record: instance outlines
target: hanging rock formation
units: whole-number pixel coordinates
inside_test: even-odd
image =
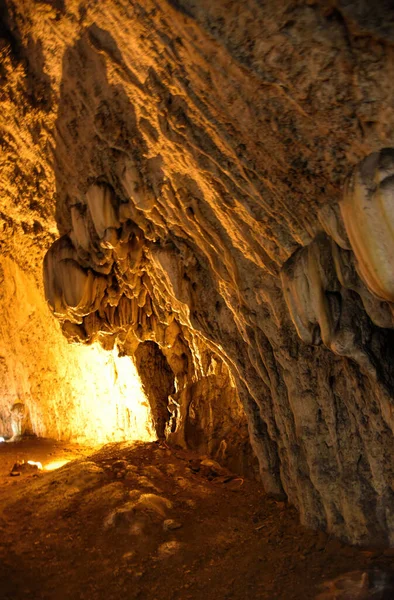
[[[357,268],[361,277],[367,286],[377,297],[392,303],[394,302],[394,201],[394,149],[385,149],[380,152],[373,153],[356,168],[347,183],[341,209],[342,214],[351,245],[357,258]]]
[[[10,229],[17,248],[24,248],[26,266],[36,273],[44,253],[45,295],[68,340],[102,347],[135,357],[154,416],[157,433],[176,443],[216,456],[235,469],[251,472],[251,463],[246,434],[246,421],[265,490],[296,505],[304,523],[353,542],[394,544],[393,289],[393,164],[394,124],[392,64],[394,33],[387,11],[364,2],[210,2],[206,0],[82,3],[77,0],[32,3],[7,1],[6,28],[3,33],[5,99],[2,121],[8,155],[4,162],[4,248],[14,262],[22,259],[10,242]],[[146,364],[168,391],[167,415],[156,385],[150,385]],[[61,237],[55,241],[54,217]]]

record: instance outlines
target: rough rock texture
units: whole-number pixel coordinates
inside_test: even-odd
[[[5,251],[34,270],[54,237],[54,215],[61,236],[50,248],[44,263],[46,297],[66,336],[72,341],[99,342],[109,350],[116,344],[122,353],[134,355],[140,343],[155,342],[173,373],[175,392],[169,396],[170,419],[165,421],[170,440],[199,448],[218,428],[237,450],[237,420],[241,424],[238,444],[244,445],[242,403],[266,491],[286,497],[298,508],[303,522],[357,543],[394,543],[393,332],[393,238],[392,151],[369,157],[344,185],[350,168],[372,152],[394,144],[393,20],[389,5],[353,1],[213,2],[205,0],[81,3],[76,0],[52,2],[7,1],[2,95],[4,239]]]

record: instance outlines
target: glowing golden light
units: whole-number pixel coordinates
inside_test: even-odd
[[[70,459],[62,459],[64,460],[59,460],[51,462],[45,465],[44,468],[45,471],[52,471],[60,468],[66,464],[70,462]]]
[[[25,405],[28,429],[38,437],[74,442],[91,446],[113,442],[140,440],[149,441],[156,439],[152,426],[149,403],[144,396],[140,380],[130,357],[118,357],[118,350],[106,351],[99,345],[69,344],[61,332],[59,325],[50,314],[45,299],[34,278],[10,259],[4,258],[1,265],[4,272],[2,314],[3,329],[0,338],[0,355],[4,357],[5,367],[0,373],[0,425],[5,428],[0,434],[7,440],[12,437],[9,409],[18,399]]]
[[[119,357],[117,349],[110,351],[103,350],[100,346],[94,345],[83,350],[91,350],[91,370],[86,373],[86,379],[92,392],[83,396],[79,399],[81,416],[83,421],[76,437],[76,441],[87,441],[99,444],[111,442],[135,439],[149,441],[155,439],[151,418],[150,407],[145,395],[135,365],[129,356]]]
[[[26,462],[30,465],[35,466],[40,470],[42,470],[42,463],[38,461],[37,462],[35,461],[29,460]]]
[[[72,346],[77,367],[69,363],[62,393],[57,390],[45,415],[39,403],[32,404],[30,413],[33,430],[39,437],[55,437],[51,431],[50,435],[44,424],[51,421],[57,430],[57,439],[67,439],[81,444],[100,445],[111,442],[139,440],[144,441],[154,441],[156,437],[153,427],[149,403],[143,391],[142,385],[133,361],[127,356],[119,357],[117,349],[106,351],[98,343],[90,346],[78,345]]]

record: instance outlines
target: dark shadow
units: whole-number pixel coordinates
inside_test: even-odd
[[[42,42],[39,40],[35,41],[32,36],[29,36],[26,51],[26,62],[25,66],[26,78],[26,84],[27,92],[30,103],[33,108],[37,108],[46,112],[50,112],[53,105],[51,82],[49,75],[45,71],[45,61],[42,46]]]
[[[143,385],[144,391],[150,404],[155,430],[159,439],[165,438],[165,430],[170,417],[168,409],[168,402],[169,396],[175,392],[174,379],[174,375],[163,353],[157,344],[151,341],[147,341],[139,345],[135,354],[136,366]]]
[[[19,30],[16,26],[11,17],[9,8],[5,0],[0,0],[0,40],[4,41],[9,45],[11,52],[11,56],[15,63],[19,62],[21,57],[20,36]]]
[[[187,5],[187,2],[183,2],[182,0],[167,0],[168,4],[177,11],[183,15],[189,17],[189,18],[193,18],[193,17],[192,13]]]
[[[58,14],[57,17],[58,19],[62,15],[66,13],[65,0],[39,0],[39,3],[44,4],[50,6],[56,10]]]
[[[27,41],[21,39],[21,34],[12,14],[12,4],[4,1],[0,0],[0,40],[3,40],[9,47],[11,60],[14,66],[20,64],[23,68],[25,77],[24,78],[23,85],[26,96],[26,103],[32,107],[48,112],[52,109],[52,94],[50,78],[45,71],[45,61],[42,48],[42,44],[40,40],[35,41],[31,35],[28,36]],[[0,64],[0,77],[7,77],[1,64]]]
[[[380,0],[376,2],[371,2],[368,0],[339,0],[337,7],[330,13],[338,22],[343,23],[346,30],[349,28],[356,33],[364,35],[369,34],[376,38],[393,42],[394,40],[394,0]]]

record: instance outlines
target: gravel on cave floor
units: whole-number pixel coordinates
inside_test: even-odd
[[[301,526],[295,509],[267,497],[259,484],[233,475],[215,463],[178,448],[169,448],[163,443],[123,443],[109,444],[97,450],[48,440],[31,439],[0,446],[0,596],[2,600],[132,600],[212,600],[260,598],[264,599],[305,600],[315,597],[322,583],[349,571],[364,571],[375,567],[389,571],[394,561],[393,550],[359,549],[347,546],[321,532],[314,532]],[[59,469],[11,477],[9,473],[15,461],[29,459],[47,463],[73,459]]]

